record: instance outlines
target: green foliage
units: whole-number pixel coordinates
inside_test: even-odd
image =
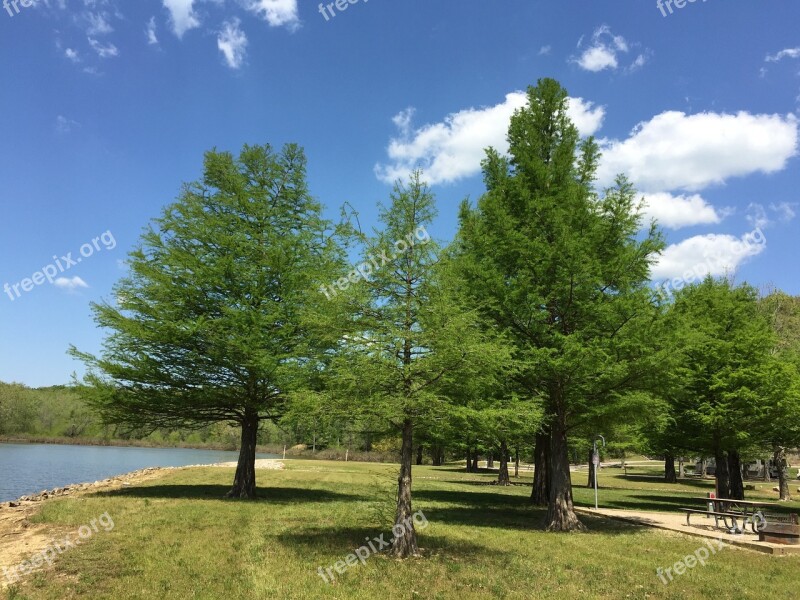
[[[73,350],[92,369],[82,390],[107,422],[135,429],[203,427],[213,422],[277,419],[283,412],[291,392],[306,388],[319,367],[322,353],[336,342],[335,332],[324,313],[321,296],[314,293],[319,281],[335,276],[343,268],[342,256],[318,205],[306,188],[306,159],[300,147],[287,144],[279,154],[267,146],[245,146],[237,159],[227,152],[206,152],[203,179],[185,186],[179,200],[167,208],[142,237],[140,245],[129,257],[130,274],[115,286],[115,300],[93,305],[96,323],[109,332],[100,358]]]
[[[490,149],[483,164],[487,192],[474,208],[462,205],[459,236],[464,276],[475,304],[488,320],[512,338],[517,369],[516,388],[522,397],[538,397],[547,403],[547,415],[558,415],[566,429],[591,425],[617,404],[626,391],[644,386],[659,358],[651,333],[659,313],[648,284],[649,267],[663,247],[663,239],[654,224],[643,238],[638,237],[641,219],[634,189],[623,176],[599,198],[594,191],[593,182],[599,155],[598,145],[590,138],[580,142],[576,127],[568,120],[568,94],[556,81],[545,79],[528,92],[529,106],[515,113],[509,129],[510,159]]]

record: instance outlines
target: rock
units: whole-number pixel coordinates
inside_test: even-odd
[[[8,506],[11,508],[19,507],[20,506],[20,502],[13,502],[13,501],[8,503]]]
[[[778,487],[773,487],[773,491],[778,492],[780,492],[780,488]]]

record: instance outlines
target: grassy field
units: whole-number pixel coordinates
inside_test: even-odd
[[[317,574],[318,567],[329,567],[372,538],[390,530],[396,467],[391,465],[290,460],[285,471],[258,471],[261,500],[250,502],[221,500],[232,479],[232,469],[199,469],[176,471],[150,484],[92,496],[46,502],[36,519],[63,536],[107,512],[115,522],[112,531],[97,531],[86,543],[61,555],[54,564],[7,591],[7,598],[142,598],[274,599],[359,598],[405,599],[552,598],[797,599],[800,595],[797,573],[800,557],[773,557],[739,549],[725,549],[665,586],[656,575],[656,568],[671,566],[703,545],[701,539],[647,529],[592,517],[581,517],[591,530],[585,534],[548,534],[539,530],[544,511],[528,506],[529,485],[495,488],[491,474],[467,474],[454,467],[414,467],[415,510],[422,510],[429,523],[419,535],[424,557],[398,563],[379,554],[349,569],[330,585]],[[712,490],[712,482],[692,481],[670,486],[644,472],[625,478],[618,470],[607,469],[600,475],[601,506],[672,511],[688,498]],[[576,486],[577,504],[593,505],[593,491]],[[574,484],[585,484],[586,473],[575,473]],[[772,498],[774,494],[763,491],[750,497]]]

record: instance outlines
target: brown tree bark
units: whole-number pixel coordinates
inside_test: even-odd
[[[487,457],[487,468],[490,469],[494,468],[494,457],[492,452],[490,452]]]
[[[595,466],[593,462],[593,448],[590,448],[588,452],[588,477],[587,488],[592,489],[594,488]]]
[[[419,555],[413,519],[411,490],[412,482],[413,428],[413,421],[408,418],[403,422],[400,473],[398,479],[398,489],[395,521],[392,532],[393,538],[390,554],[397,558],[405,558]]]
[[[226,494],[227,498],[235,498],[254,499],[256,495],[255,457],[259,424],[258,414],[253,411],[247,411],[241,422],[241,436],[240,451],[232,489]]]
[[[674,454],[668,453],[665,456],[665,483],[677,483],[677,477],[675,467],[675,459]]]
[[[519,467],[520,463],[519,458],[519,449],[517,446],[515,449],[515,461],[514,476],[515,478],[519,478]]]
[[[551,433],[550,458],[550,492],[545,527],[546,531],[572,532],[577,531],[585,531],[586,527],[579,520],[574,510],[569,462],[566,428],[563,418],[553,425]]]
[[[715,452],[715,475],[716,481],[717,497],[725,499],[730,497],[730,481],[727,458],[723,451],[719,450]]]
[[[423,446],[421,443],[417,448],[416,464],[418,465],[422,465],[423,463]]]
[[[472,453],[470,448],[468,445],[466,452],[466,472],[469,473],[473,472],[472,463]]]
[[[780,501],[790,501],[791,497],[789,483],[788,463],[786,457],[785,447],[775,446],[773,460],[777,467],[780,495]],[[769,471],[769,463],[766,466],[767,471]]]
[[[472,472],[477,473],[479,472],[479,455],[477,449],[475,449],[475,451],[472,456]]]
[[[549,428],[537,434],[535,439],[534,460],[534,474],[531,501],[535,506],[547,506],[549,501],[550,478],[549,473],[550,439]]]
[[[744,500],[744,486],[741,468],[741,459],[738,450],[729,450],[728,455],[728,469],[729,475],[730,497],[733,499]]]
[[[508,449],[506,440],[501,441],[500,458],[500,465],[497,485],[510,485],[510,482],[508,466]]]

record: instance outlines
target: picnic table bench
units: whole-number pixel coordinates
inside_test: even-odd
[[[686,512],[688,527],[690,523],[690,516],[701,513],[707,517],[714,517],[716,527],[724,528],[730,532],[739,534],[743,533],[749,523],[753,532],[757,533],[767,526],[768,521],[773,522],[786,520],[786,517],[765,514],[763,509],[773,506],[780,506],[776,503],[770,502],[759,502],[731,499],[705,498],[693,498],[711,507],[705,510],[693,508],[682,508],[681,510]]]

